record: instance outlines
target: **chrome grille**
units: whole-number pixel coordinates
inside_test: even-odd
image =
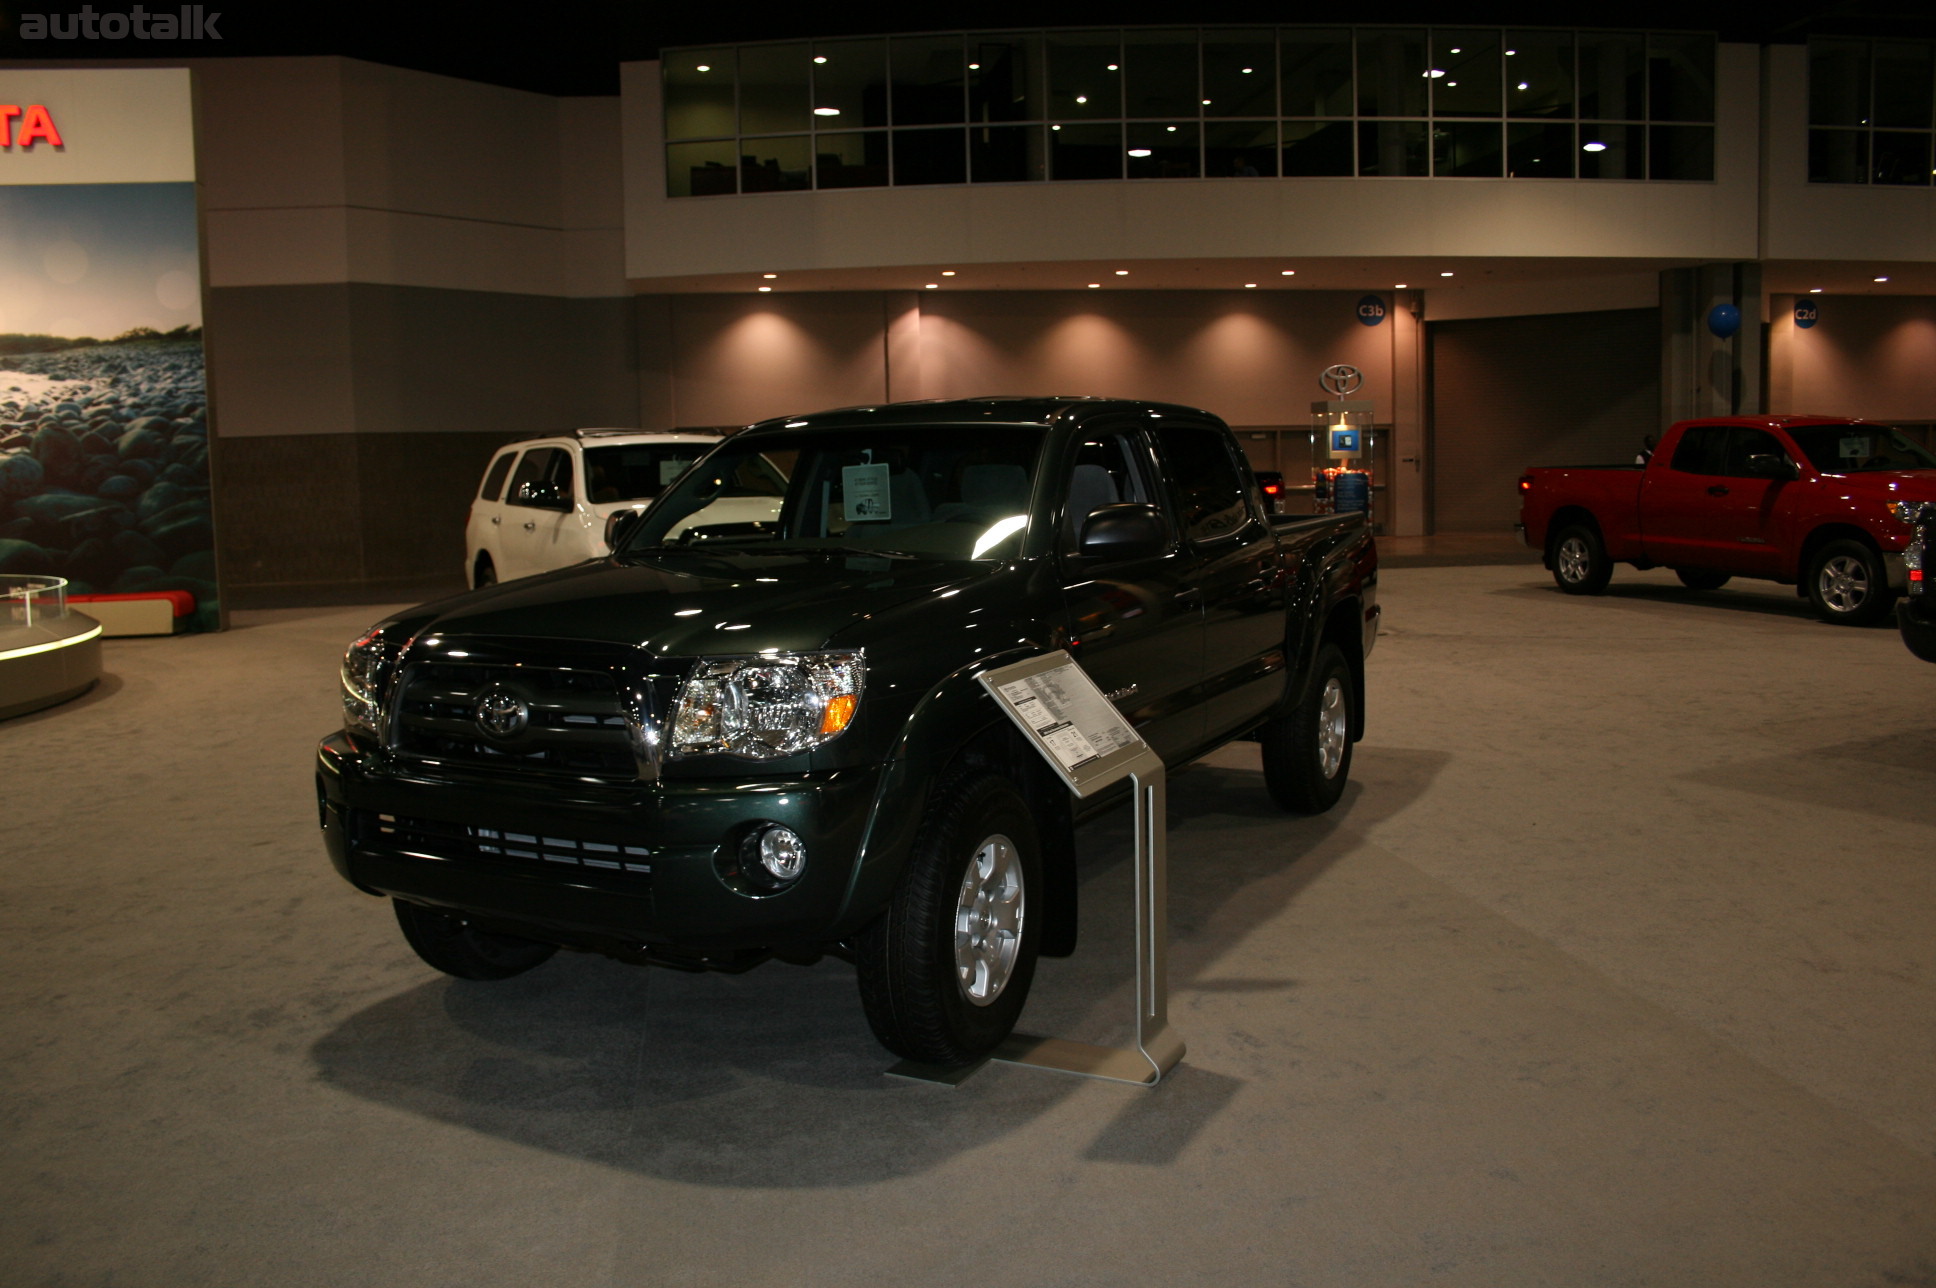
[[[484,772],[534,773],[619,781],[657,776],[659,690],[676,678],[632,674],[630,650],[591,651],[583,645],[522,648],[440,638],[408,654],[392,697],[390,745],[397,753],[426,762]]]

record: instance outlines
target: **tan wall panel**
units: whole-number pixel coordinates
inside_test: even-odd
[[[741,424],[771,416],[886,400],[884,301],[875,293],[802,296],[686,296],[675,300],[671,334],[673,350],[673,414],[681,425]]]
[[[1777,296],[1770,328],[1770,412],[1777,413],[1848,415],[1884,420],[1936,421],[1936,299],[1924,297],[1866,296],[1813,296],[1820,318],[1813,328],[1796,328],[1793,321],[1794,296]]]

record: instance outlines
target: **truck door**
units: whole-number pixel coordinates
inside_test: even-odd
[[[1219,738],[1254,720],[1283,691],[1285,660],[1285,609],[1279,548],[1263,514],[1256,486],[1227,432],[1210,426],[1164,425],[1156,431],[1191,561],[1190,578],[1201,599],[1205,656],[1198,691],[1202,739]]]
[[[1128,430],[1090,432],[1065,467],[1065,491],[1057,538],[1064,594],[1064,624],[1070,652],[1158,753],[1172,763],[1199,743],[1202,725],[1193,690],[1202,667],[1201,600],[1191,576],[1195,561],[1174,534],[1168,546],[1156,555],[1116,562],[1082,557],[1077,553],[1082,522],[1098,507],[1123,502],[1159,504],[1154,463],[1141,432]]]
[[[1734,551],[1716,548],[1712,511],[1730,491],[1726,465],[1730,427],[1723,425],[1691,425],[1683,431],[1665,468],[1660,468],[1658,455],[1645,472],[1638,505],[1643,551],[1648,560],[1662,565],[1715,568],[1738,571],[1729,561]]]
[[[1750,469],[1749,458],[1759,455],[1790,459],[1781,441],[1768,431],[1738,425],[1729,430],[1719,495],[1714,495],[1707,516],[1707,535],[1717,560],[1726,559],[1730,568],[1746,575],[1772,577],[1780,573],[1782,541],[1778,540],[1776,514],[1780,501],[1796,487],[1794,480],[1757,477]]]

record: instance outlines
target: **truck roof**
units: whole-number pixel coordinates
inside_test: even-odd
[[[1122,413],[1216,421],[1214,414],[1187,406],[1142,400],[1081,396],[992,396],[966,399],[936,399],[853,406],[765,420],[748,426],[748,431],[856,426],[867,424],[940,424],[985,423],[1046,428],[1056,423],[1085,421],[1096,415]]]
[[[1767,429],[1822,424],[1873,424],[1861,417],[1812,414],[1788,414],[1784,415],[1744,415],[1689,418],[1675,423],[1671,428],[1683,425],[1725,425]]]

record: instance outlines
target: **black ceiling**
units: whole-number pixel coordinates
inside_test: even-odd
[[[663,47],[879,32],[885,24],[880,10],[846,13],[818,5],[756,13],[732,4],[588,3],[554,5],[475,3],[453,8],[350,0],[332,4],[204,3],[220,39],[182,41],[22,40],[19,19],[30,14],[80,14],[83,5],[35,0],[0,0],[0,59],[141,59],[224,56],[340,55],[555,95],[616,94],[619,63],[656,57]],[[1070,26],[1206,23],[1326,23],[1608,27],[1715,30],[1723,39],[1767,44],[1832,33],[1936,38],[1936,7],[1925,0],[1775,0],[1753,5],[1707,0],[1639,0],[1593,12],[1594,24],[1580,8],[1515,0],[1379,0],[1343,12],[1314,11],[1252,0],[1223,0],[1205,7],[1139,1],[1044,0],[909,9],[890,30],[991,30]],[[95,14],[132,12],[133,0],[88,5]],[[147,0],[147,12],[175,12],[175,4]]]

